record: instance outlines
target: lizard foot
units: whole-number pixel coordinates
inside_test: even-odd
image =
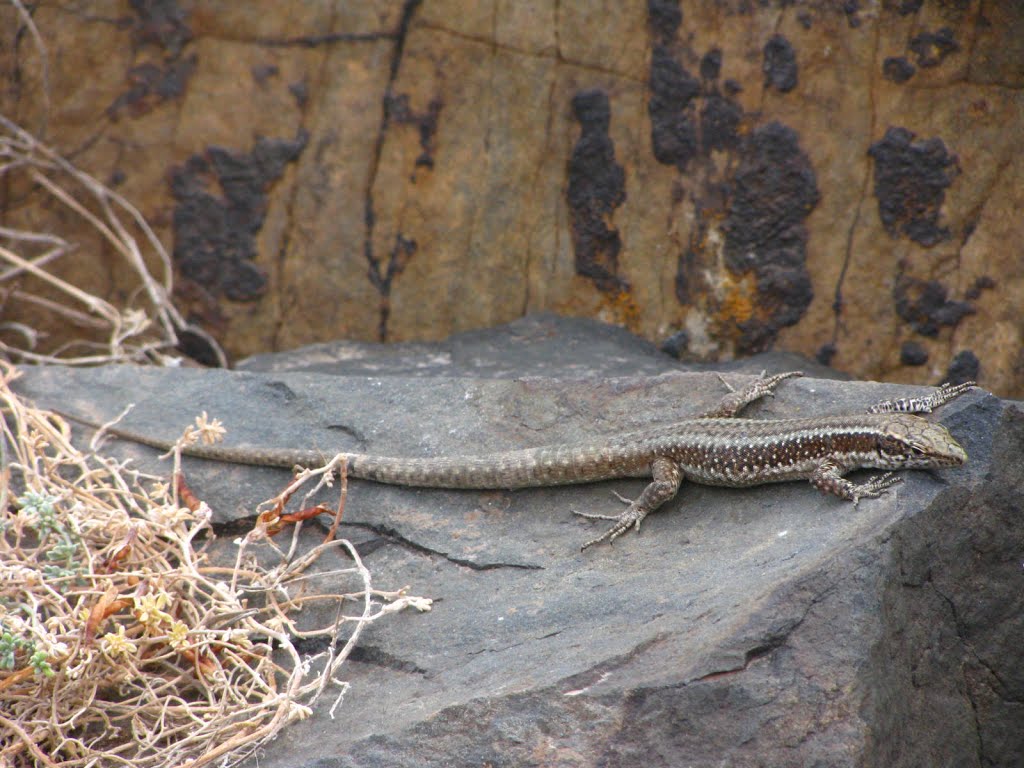
[[[574,515],[594,520],[606,520],[615,523],[604,534],[588,541],[581,546],[581,552],[596,544],[606,541],[610,544],[617,538],[632,528],[638,531],[646,513],[637,508],[634,502],[630,501],[630,507],[619,515],[602,515],[573,511]]]
[[[902,478],[895,472],[888,472],[881,475],[877,475],[871,478],[865,483],[854,486],[852,499],[855,509],[861,498],[876,498],[884,494],[892,486],[902,482]]]

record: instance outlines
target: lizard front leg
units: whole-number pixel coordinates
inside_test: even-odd
[[[894,472],[890,472],[873,477],[863,484],[856,484],[844,478],[838,465],[830,460],[824,460],[816,468],[810,478],[811,484],[819,490],[826,493],[830,493],[847,500],[853,501],[855,507],[861,498],[871,498],[878,497],[893,485],[901,482],[901,478]]]
[[[574,512],[578,516],[593,519],[614,521],[614,525],[602,535],[587,542],[582,546],[581,551],[606,540],[610,543],[632,527],[638,530],[643,519],[650,513],[675,496],[683,479],[683,473],[676,463],[664,457],[657,457],[652,463],[653,480],[636,500],[632,501],[627,509],[619,515],[613,516]]]

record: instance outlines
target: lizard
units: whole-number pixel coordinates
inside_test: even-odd
[[[585,483],[618,478],[648,477],[652,480],[634,500],[615,495],[629,506],[619,516],[574,512],[583,518],[613,522],[603,534],[584,543],[583,550],[606,540],[610,543],[631,529],[638,530],[646,516],[674,497],[684,480],[711,486],[741,487],[805,479],[820,491],[854,502],[879,496],[900,480],[895,470],[960,467],[968,455],[946,428],[913,414],[929,412],[969,390],[975,382],[942,385],[927,396],[883,401],[862,414],[762,420],[735,417],[746,405],[772,394],[781,381],[804,374],[793,371],[758,378],[738,391],[721,378],[729,392],[717,406],[690,419],[573,444],[558,444],[472,457],[407,458],[344,452],[348,476],[393,485],[458,489],[509,489]],[[323,465],[324,453],[315,450],[195,445],[183,446],[184,455],[230,463],[288,468]],[[105,425],[104,433],[163,450],[170,450],[176,442]],[[867,468],[890,470],[857,485],[843,476],[850,472]]]

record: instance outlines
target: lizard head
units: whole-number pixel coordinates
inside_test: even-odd
[[[896,414],[885,420],[881,435],[878,439],[878,450],[885,468],[895,469],[934,468],[959,466],[965,463],[968,457],[964,449],[943,426],[912,415]]]

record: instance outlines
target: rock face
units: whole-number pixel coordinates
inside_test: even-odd
[[[259,766],[636,766],[827,766],[1018,765],[1024,760],[1022,649],[1024,594],[1020,588],[1019,500],[1024,492],[1024,414],[980,390],[949,403],[937,415],[970,453],[967,466],[937,473],[910,472],[891,494],[853,506],[796,483],[737,490],[687,485],[666,508],[613,546],[579,553],[594,530],[568,511],[615,512],[611,490],[635,495],[643,481],[504,492],[447,492],[351,483],[341,535],[354,540],[377,583],[402,583],[437,601],[430,614],[405,614],[367,631],[343,675],[353,685],[332,721],[327,705],[286,732],[260,757]],[[253,362],[249,372],[137,369],[29,369],[18,383],[21,391],[41,404],[92,417],[109,417],[134,400],[130,426],[169,436],[203,408],[227,423],[229,441],[413,455],[468,454],[575,439],[685,417],[718,401],[725,388],[714,374],[694,372],[614,328],[541,317],[431,345],[376,349],[371,344],[326,346]],[[258,502],[278,492],[289,476],[284,472],[186,460],[190,486],[214,508],[230,542]],[[748,409],[753,419],[855,411],[914,388],[808,378],[786,381],[775,397]],[[109,450],[135,456],[143,468],[160,470],[153,451],[118,442]],[[749,365],[777,371],[793,365],[767,356]]]
[[[1023,396],[1020,309],[1023,305],[1024,171],[1018,128],[1024,120],[1024,5],[1009,3],[884,0],[876,3],[646,2],[395,0],[285,6],[275,3],[105,2],[84,13],[70,0],[32,3],[32,17],[50,53],[47,74],[13,5],[0,8],[1,111],[34,130],[139,205],[173,252],[178,300],[237,356],[340,338],[371,340],[437,339],[544,309],[618,323],[693,360],[717,360],[772,349],[797,350],[860,376],[923,382],[980,376],[995,391]],[[84,257],[59,265],[63,277],[125,302],[134,288],[103,262],[103,243],[82,235]],[[70,226],[29,194],[6,200],[11,225]]]

